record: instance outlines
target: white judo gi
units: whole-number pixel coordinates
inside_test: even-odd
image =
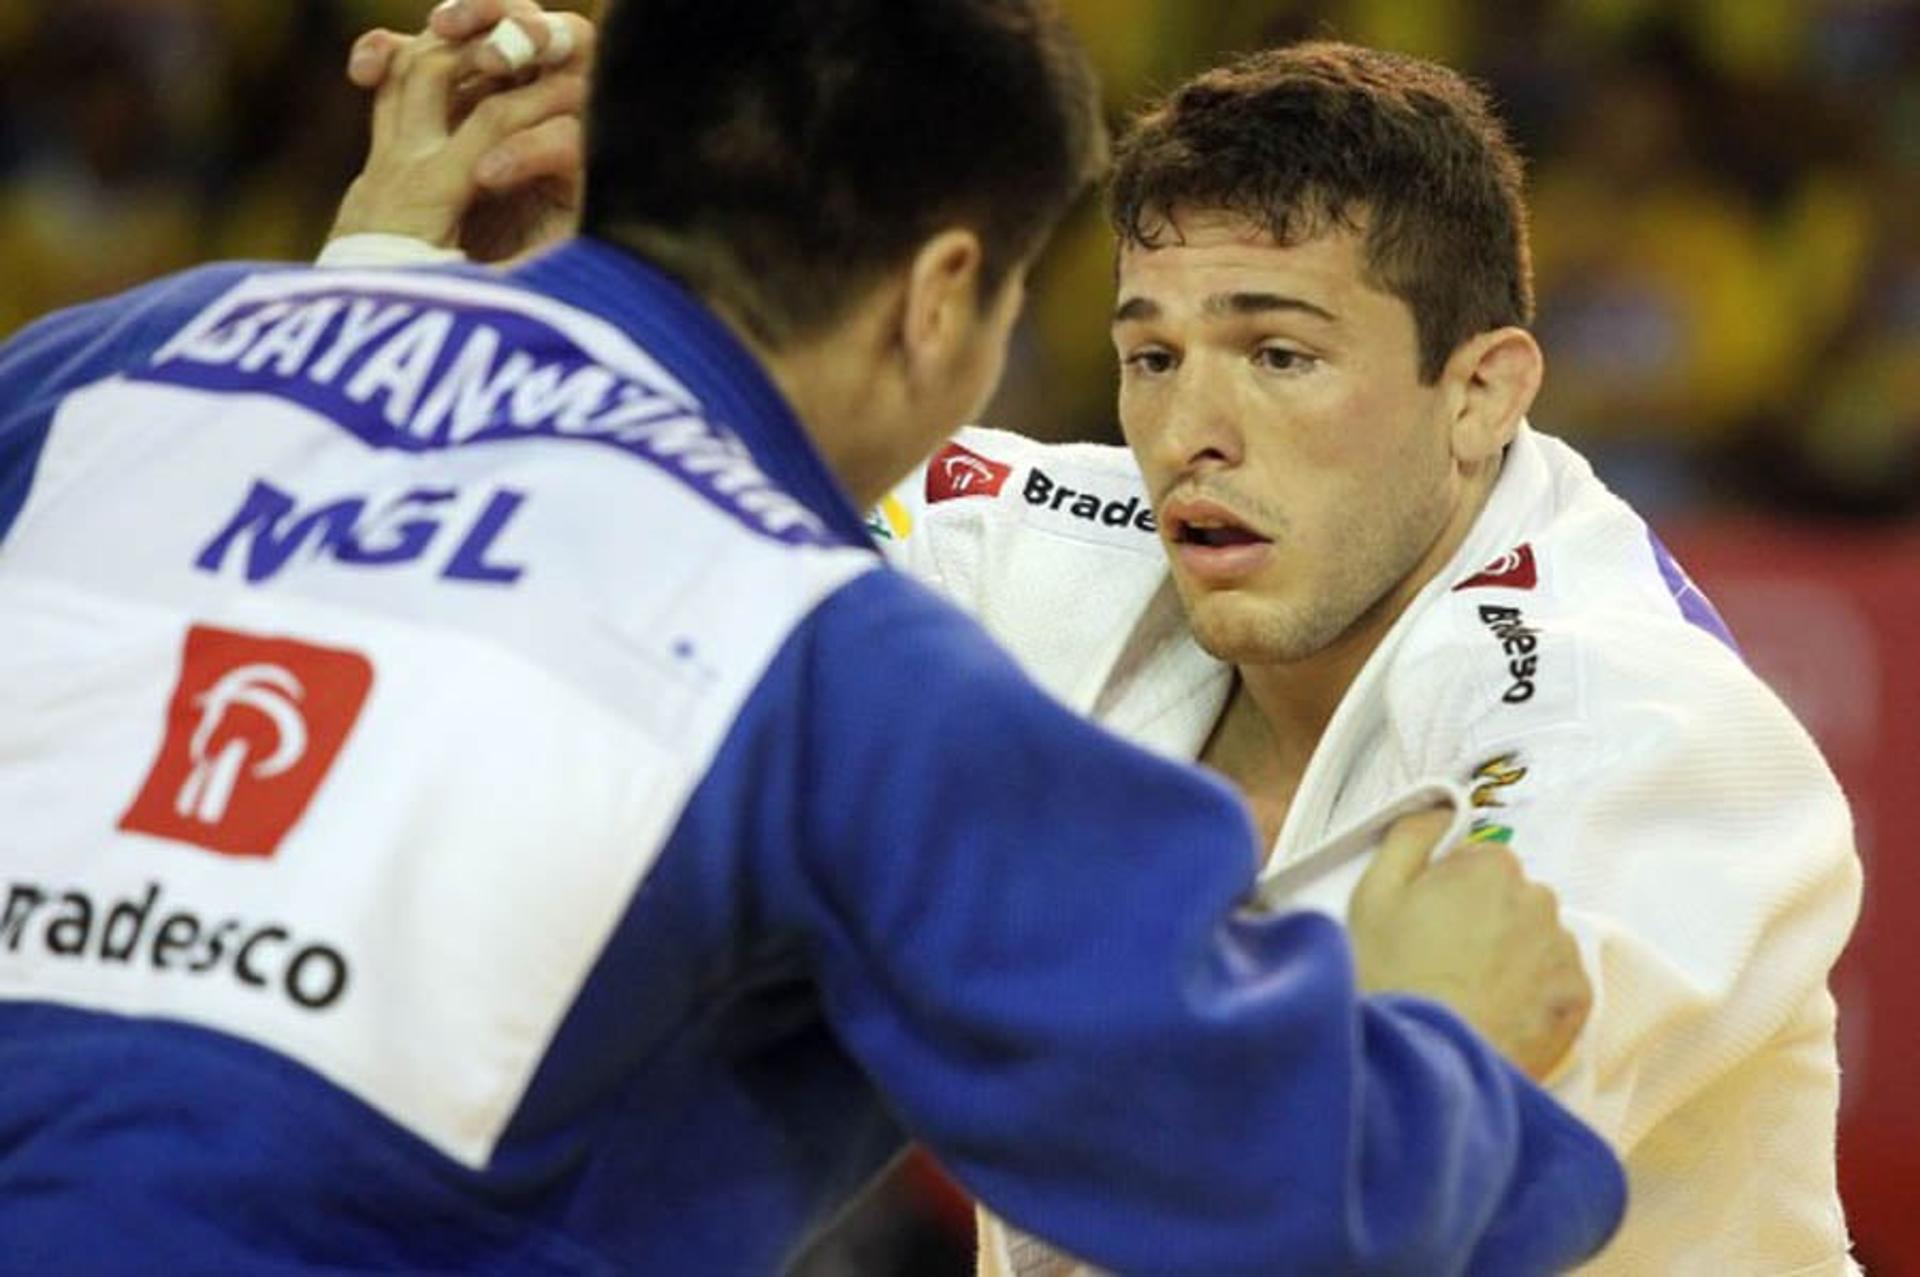
[[[1342,700],[1304,775],[1266,869],[1269,894],[1341,917],[1365,861],[1337,836],[1424,780],[1466,785],[1477,809],[1473,837],[1510,841],[1529,874],[1556,890],[1597,992],[1592,1017],[1550,1089],[1615,1143],[1629,1170],[1632,1197],[1623,1231],[1586,1273],[1747,1277],[1854,1272],[1834,1177],[1838,1075],[1828,975],[1856,916],[1861,881],[1845,799],[1812,742],[1772,692],[1743,663],[1713,611],[1631,509],[1608,491],[1570,447],[1523,427],[1490,500],[1458,554],[1398,620]],[[870,527],[895,561],[970,610],[1058,698],[1141,744],[1184,759],[1198,756],[1228,698],[1233,672],[1201,651],[1188,632],[1137,469],[1124,448],[1047,445],[1001,431],[966,430],[876,509]],[[982,1234],[983,1273],[1013,1272],[1006,1230],[989,1220]]]

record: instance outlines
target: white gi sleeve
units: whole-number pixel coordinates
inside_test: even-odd
[[[1595,1272],[1670,1272],[1675,1255],[1716,1256],[1742,1273],[1845,1272],[1845,1237],[1834,1186],[1837,1085],[1833,1003],[1825,983],[1856,918],[1862,882],[1845,798],[1813,743],[1780,701],[1717,640],[1682,623],[1638,625],[1574,622],[1541,638],[1535,704],[1505,702],[1485,662],[1460,663],[1458,644],[1404,678],[1395,696],[1425,735],[1401,744],[1433,772],[1470,785],[1479,816],[1475,837],[1510,842],[1530,875],[1556,889],[1595,986],[1595,1008],[1574,1050],[1549,1082],[1555,1094],[1604,1134],[1626,1160],[1634,1195],[1626,1226]]]

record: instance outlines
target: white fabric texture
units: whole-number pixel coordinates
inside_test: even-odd
[[[467,261],[459,249],[442,249],[412,236],[368,232],[341,236],[330,241],[315,260],[317,266],[341,269],[374,269],[454,263]]]
[[[1588,1274],[1844,1274],[1854,1271],[1834,1178],[1838,1070],[1827,976],[1857,914],[1860,880],[1845,801],[1815,746],[1778,700],[1722,641],[1683,617],[1643,524],[1564,443],[1523,428],[1490,501],[1459,553],[1397,623],[1350,688],[1312,758],[1268,864],[1271,892],[1340,917],[1366,858],[1321,849],[1413,784],[1432,779],[1469,785],[1482,807],[1480,836],[1509,840],[1530,874],[1557,891],[1597,991],[1593,1016],[1550,1089],[1613,1142],[1628,1166],[1632,1196],[1624,1228]],[[889,556],[967,607],[1058,697],[1137,741],[1174,756],[1197,757],[1225,702],[1232,676],[1188,635],[1157,536],[1071,517],[1072,500],[1089,493],[1103,510],[1143,494],[1125,449],[1053,445],[974,428],[955,442],[1002,481],[958,494],[924,467],[893,493]],[[1001,1225],[984,1221],[981,1272],[1028,1275],[1052,1269],[1015,1266]],[[1457,589],[1490,565],[1516,568],[1520,546],[1537,583],[1517,589],[1520,574]],[[1522,648],[1531,691],[1510,702]],[[1066,475],[1076,498],[1052,501]]]

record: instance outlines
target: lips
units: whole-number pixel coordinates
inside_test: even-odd
[[[1170,539],[1177,545],[1197,545],[1205,547],[1268,543],[1272,540],[1257,532],[1251,525],[1225,506],[1206,498],[1168,502],[1163,508],[1159,521],[1168,529]]]
[[[1225,584],[1257,571],[1271,555],[1273,542],[1225,506],[1210,500],[1182,500],[1167,503],[1159,517],[1176,560],[1189,574],[1204,581]]]

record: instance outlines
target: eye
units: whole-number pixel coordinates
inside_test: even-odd
[[[1253,361],[1264,370],[1277,373],[1299,373],[1309,371],[1320,363],[1317,357],[1288,347],[1276,345],[1265,345],[1255,349]]]
[[[1123,368],[1129,372],[1146,376],[1158,376],[1172,371],[1177,363],[1171,352],[1159,347],[1147,347],[1131,353],[1122,359]]]

